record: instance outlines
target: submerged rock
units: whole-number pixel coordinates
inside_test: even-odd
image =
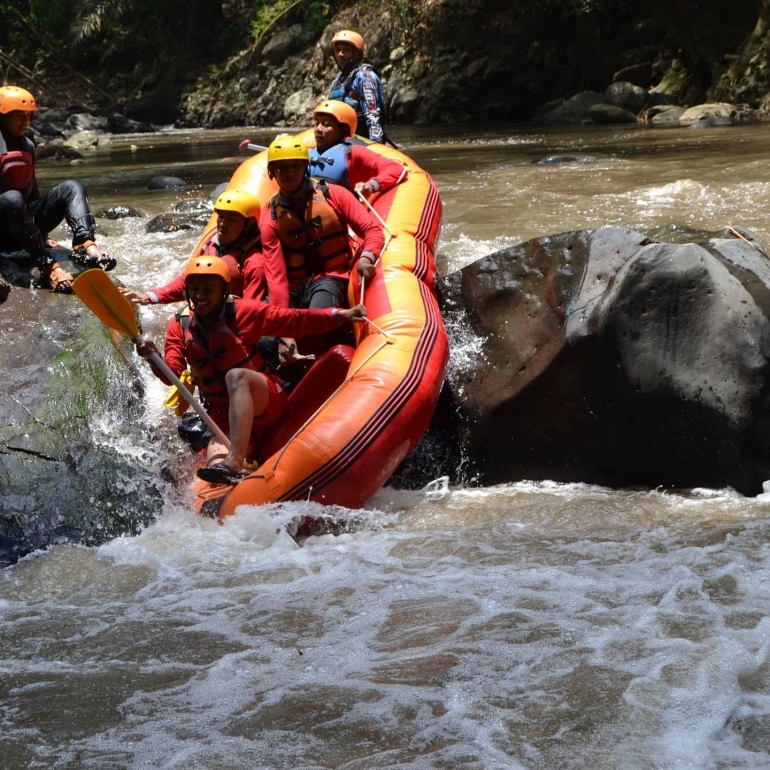
[[[125,205],[109,205],[100,209],[93,214],[97,218],[102,218],[110,220],[116,220],[126,218],[142,218],[146,216],[142,211],[133,207]]]
[[[745,494],[757,494],[770,474],[770,261],[748,233],[735,229],[682,243],[664,243],[624,228],[611,227],[540,238],[485,257],[447,278],[441,291],[456,356],[470,358],[450,376],[449,386],[472,467],[484,485],[531,478],[594,483],[612,486],[733,487]]]
[[[152,190],[181,190],[186,188],[187,184],[183,179],[173,176],[154,176],[147,185],[147,189]]]
[[[32,551],[65,540],[94,545],[124,533],[134,533],[154,519],[161,509],[161,493],[157,450],[150,444],[148,427],[143,424],[144,407],[141,383],[133,370],[128,338],[109,333],[76,297],[53,294],[48,291],[15,288],[0,309],[0,323],[5,331],[0,351],[0,366],[4,374],[0,395],[0,567]]]
[[[580,156],[556,155],[554,156],[546,156],[546,157],[531,161],[522,165],[557,165],[571,163],[589,163],[597,161],[594,156]]]

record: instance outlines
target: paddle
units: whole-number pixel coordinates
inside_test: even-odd
[[[140,331],[137,324],[133,306],[121,293],[106,273],[99,269],[92,269],[84,272],[76,278],[72,285],[73,291],[83,302],[104,324],[129,336],[135,344],[140,340]],[[212,431],[217,440],[229,449],[230,441],[201,405],[157,353],[152,353],[151,360],[179,390],[184,397]]]
[[[248,139],[244,139],[239,145],[239,150],[242,151],[246,149],[257,152],[261,152],[269,148],[259,145],[253,143]]]

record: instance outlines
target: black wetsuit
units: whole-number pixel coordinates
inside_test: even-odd
[[[36,179],[30,189],[22,191],[10,188],[0,180],[0,252],[23,250],[28,252],[43,270],[56,260],[46,249],[46,240],[49,232],[65,220],[73,232],[72,242],[74,247],[94,238],[95,222],[87,198],[85,187],[78,181],[68,180],[61,183],[44,195],[40,196]],[[19,151],[30,152],[31,143],[24,138],[12,139],[2,135],[8,152]],[[32,148],[33,162],[34,164],[34,148]]]

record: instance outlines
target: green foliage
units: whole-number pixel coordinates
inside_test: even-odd
[[[95,2],[91,0],[80,0],[76,3],[75,18],[72,24],[72,31],[75,42],[80,42],[86,39],[94,37],[105,30],[125,13],[133,7],[133,0],[99,0]]]
[[[321,0],[256,0],[256,13],[251,22],[251,32],[254,40],[260,40],[276,23],[280,19],[296,9],[301,15],[301,21],[315,31],[321,31],[328,23],[332,10],[332,3]]]
[[[34,70],[50,51],[65,44],[71,11],[72,0],[0,0],[0,49],[24,66]],[[9,72],[7,77],[14,80],[14,75]]]

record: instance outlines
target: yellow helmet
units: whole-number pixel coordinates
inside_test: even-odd
[[[32,112],[36,111],[37,107],[34,96],[28,91],[22,88],[14,86],[5,86],[0,88],[0,114],[6,114],[16,110]]]
[[[212,255],[201,255],[191,258],[188,262],[185,271],[185,285],[190,276],[197,275],[214,275],[223,279],[229,289],[231,277],[227,263],[220,257]]]
[[[272,162],[282,160],[302,160],[309,162],[308,150],[305,144],[301,140],[296,137],[287,135],[275,139],[268,147],[268,169]]]
[[[358,121],[355,110],[351,106],[344,102],[333,99],[329,99],[324,101],[315,108],[313,115],[326,114],[333,116],[342,126],[347,126],[351,137],[355,135]]]
[[[240,214],[246,218],[252,218],[259,224],[261,209],[261,204],[257,196],[252,193],[240,190],[227,190],[217,198],[214,207],[215,211],[234,211]]]
[[[334,48],[335,43],[341,42],[348,43],[358,50],[360,57],[363,58],[365,51],[365,47],[364,38],[357,32],[350,30],[339,30],[331,39],[332,48]]]

